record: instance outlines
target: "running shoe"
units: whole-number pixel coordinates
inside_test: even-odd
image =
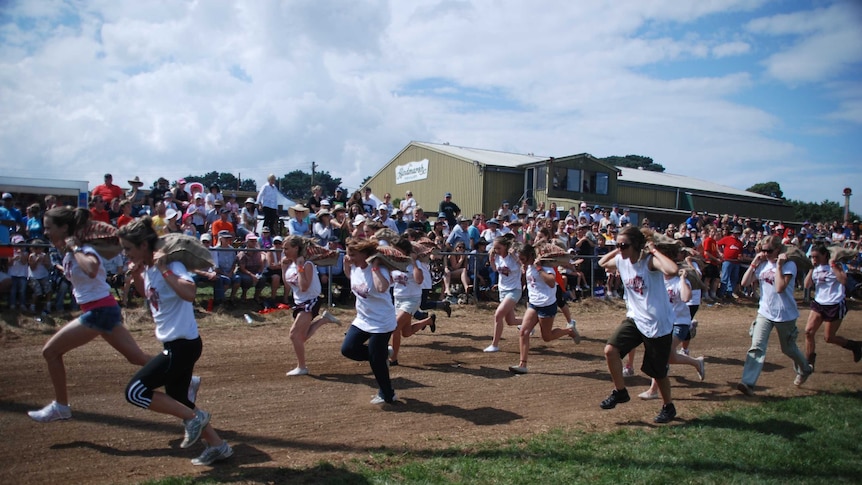
[[[70,419],[71,417],[71,411],[70,406],[60,404],[53,400],[52,403],[37,411],[29,411],[28,415],[36,421],[45,423],[54,421]]]
[[[233,455],[233,450],[225,440],[220,446],[214,447],[207,447],[200,456],[191,460],[191,464],[198,466],[207,466],[212,464],[217,461],[225,460]]]

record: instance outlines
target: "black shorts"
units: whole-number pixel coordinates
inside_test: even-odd
[[[822,305],[813,300],[811,300],[810,307],[811,311],[820,314],[823,320],[827,322],[835,322],[843,320],[847,312],[846,304],[844,300],[837,304],[827,305]]]
[[[720,278],[720,270],[717,265],[707,264],[703,270],[703,279],[712,278]]]
[[[293,314],[294,320],[300,312],[309,312],[312,319],[316,318],[320,312],[321,302],[320,298],[315,298],[305,302],[296,303],[293,309]]]
[[[644,355],[641,370],[647,375],[653,378],[660,379],[666,377],[668,372],[668,363],[672,346],[673,332],[664,336],[653,338],[647,338],[640,331],[632,319],[626,317],[606,343],[618,349],[622,358],[642,343],[644,347]]]

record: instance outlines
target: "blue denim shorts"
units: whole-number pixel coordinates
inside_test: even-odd
[[[86,327],[101,332],[110,333],[116,327],[122,325],[122,316],[120,307],[117,304],[112,306],[100,307],[84,312],[79,318],[80,323]]]
[[[532,304],[529,304],[529,307],[535,309],[537,313],[539,318],[552,318],[556,315],[558,308],[556,302],[546,306],[538,307]]]
[[[516,302],[519,302],[522,296],[522,292],[521,288],[516,290],[499,290],[499,302],[503,302],[505,298],[509,298]]]
[[[686,325],[674,324],[673,329],[673,334],[679,341],[683,341],[690,340],[690,325]]]

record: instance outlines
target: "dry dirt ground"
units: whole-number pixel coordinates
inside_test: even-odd
[[[424,331],[406,340],[392,376],[401,404],[381,407],[368,404],[376,389],[367,363],[353,362],[339,355],[340,342],[354,311],[343,306],[332,310],[346,325],[325,325],[308,344],[309,377],[284,376],[296,363],[288,337],[289,313],[281,312],[258,316],[251,326],[244,322],[241,309],[198,316],[205,349],[195,371],[204,378],[197,404],[214,414],[212,423],[235,448],[235,457],[213,468],[192,466],[188,460],[201,452],[203,444],[181,450],[182,427],[176,419],[133,407],[124,401],[123,388],[136,369],[100,339],[66,355],[73,419],[49,424],[34,423],[25,413],[51,401],[52,392],[40,348],[57,327],[36,322],[33,318],[4,314],[0,344],[0,484],[91,483],[133,483],[167,476],[194,475],[232,482],[281,482],[286,477],[313,479],[306,469],[327,461],[338,466],[383,450],[412,450],[429,453],[451,445],[495,441],[557,429],[605,430],[621,427],[651,429],[660,404],[635,398],[649,383],[642,373],[626,380],[634,400],[611,411],[600,410],[598,404],[612,389],[602,350],[605,341],[625,313],[622,301],[571,304],[584,339],[579,346],[567,338],[548,343],[533,337],[528,375],[514,376],[506,368],[518,362],[516,329],[506,328],[500,353],[486,354],[481,351],[490,341],[493,305],[455,306],[452,318],[440,317],[436,334]],[[817,371],[802,388],[793,387],[792,361],[782,355],[773,333],[765,368],[757,388],[758,398],[743,398],[735,389],[750,340],[747,331],[757,309],[752,302],[700,308],[700,327],[691,354],[707,356],[706,381],[700,382],[691,366],[673,366],[671,373],[679,424],[720,407],[771,399],[862,388],[862,364],[853,364],[850,352],[819,340]],[[126,322],[143,349],[156,353],[159,349],[147,312],[135,308],[125,311]],[[853,302],[841,333],[850,338],[862,339],[862,305]]]

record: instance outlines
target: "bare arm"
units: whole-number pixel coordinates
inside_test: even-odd
[[[692,294],[692,290],[691,286],[686,277],[686,271],[682,269],[679,270],[680,280],[679,287],[680,293],[680,297],[683,302],[690,302]]]
[[[168,269],[166,260],[158,251],[154,257],[155,264],[157,268],[162,274],[164,280],[171,288],[183,301],[194,302],[197,289],[194,282],[182,278]],[[142,280],[140,289],[144,288]],[[137,286],[137,277],[136,284]]]
[[[383,293],[388,292],[389,287],[390,283],[389,279],[385,277],[381,274],[379,262],[375,259],[372,264],[372,278],[375,288],[378,292]]]
[[[617,268],[615,263],[615,259],[616,255],[620,253],[619,249],[614,249],[603,256],[599,261],[599,265],[603,268],[608,271],[616,271]]]

